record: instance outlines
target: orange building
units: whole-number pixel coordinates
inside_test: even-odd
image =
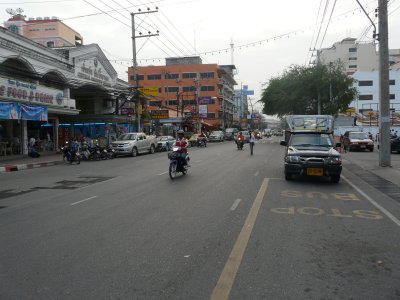
[[[10,30],[45,46],[53,48],[61,47],[83,45],[83,39],[80,34],[68,26],[56,17],[47,17],[29,18],[27,21],[22,14],[17,14],[4,23],[4,27]]]
[[[158,95],[146,96],[148,105],[147,110],[151,111],[163,109],[168,109],[170,119],[163,122],[173,123],[190,131],[198,131],[201,122],[201,130],[210,130],[230,127],[234,126],[233,122],[234,104],[234,86],[236,83],[233,77],[235,68],[234,66],[220,66],[217,64],[202,64],[201,57],[166,58],[166,66],[144,66],[138,67],[138,73],[139,87],[149,88],[158,91]],[[129,84],[135,85],[133,69],[129,67]]]

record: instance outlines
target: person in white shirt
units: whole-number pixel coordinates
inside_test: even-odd
[[[250,146],[250,150],[252,156],[253,154],[253,150],[255,142],[255,138],[254,134],[251,131],[249,132],[250,136],[249,140]]]

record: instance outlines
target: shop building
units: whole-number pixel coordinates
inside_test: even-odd
[[[41,141],[40,150],[56,151],[63,142],[68,138],[76,137],[80,134],[96,138],[102,137],[106,141],[116,135],[118,131],[135,130],[129,127],[136,121],[129,115],[121,116],[122,110],[119,103],[128,102],[129,87],[127,83],[117,78],[117,74],[103,53],[98,45],[79,46],[55,49],[46,47],[0,26],[0,155],[19,154],[27,154],[29,141],[32,137]]]

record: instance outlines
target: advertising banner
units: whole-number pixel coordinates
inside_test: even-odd
[[[29,120],[42,121],[48,121],[48,108],[43,106],[38,106],[21,104],[20,103],[21,119]]]
[[[148,87],[139,88],[139,91],[145,96],[157,96],[159,95],[158,91],[158,87],[154,87],[146,86]]]
[[[199,105],[199,114],[200,118],[207,118],[208,110],[208,106],[206,105]]]
[[[19,108],[18,103],[14,102],[0,102],[0,119],[19,119],[20,117],[20,112]]]

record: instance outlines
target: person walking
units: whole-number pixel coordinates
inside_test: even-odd
[[[253,150],[255,143],[255,137],[254,135],[251,131],[249,132],[250,136],[249,140],[250,146],[250,154],[253,155]]]

